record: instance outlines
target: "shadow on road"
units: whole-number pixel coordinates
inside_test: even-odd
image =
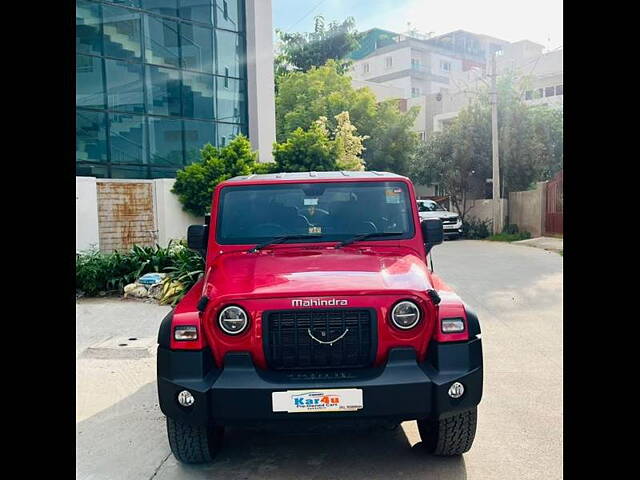
[[[181,465],[170,454],[164,426],[164,417],[158,407],[155,383],[149,383],[113,406],[77,424],[77,478],[93,478],[147,479],[155,474],[155,480],[197,478],[254,479],[276,478],[280,480],[305,478],[353,480],[358,479],[388,479],[400,477],[408,479],[466,479],[466,469],[463,457],[443,458],[427,455],[419,442],[412,447],[402,427],[392,430],[360,428],[356,430],[338,429],[330,431],[284,431],[227,428],[223,447],[212,464],[199,466]]]

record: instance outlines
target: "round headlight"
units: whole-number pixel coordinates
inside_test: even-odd
[[[391,314],[391,318],[394,325],[401,329],[409,329],[416,326],[420,319],[420,311],[417,305],[410,301],[401,301],[393,307]]]
[[[248,325],[248,316],[244,310],[237,306],[229,306],[220,311],[218,322],[221,329],[226,333],[232,335],[236,335],[244,331]]]

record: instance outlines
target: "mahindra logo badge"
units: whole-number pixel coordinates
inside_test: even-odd
[[[342,299],[331,298],[329,299],[295,299],[291,301],[292,307],[306,307],[329,306],[348,306],[348,300]]]

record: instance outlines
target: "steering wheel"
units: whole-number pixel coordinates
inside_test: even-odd
[[[283,226],[275,223],[263,223],[254,226],[253,231],[258,233],[261,236],[275,236],[286,235],[287,232]]]
[[[375,233],[378,232],[378,229],[375,224],[371,221],[362,221],[361,224],[366,225],[367,228],[371,231],[371,233]],[[370,232],[362,232],[365,233],[370,233]]]

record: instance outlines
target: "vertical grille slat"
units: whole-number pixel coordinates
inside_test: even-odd
[[[375,355],[376,341],[375,313],[368,309],[315,309],[313,310],[286,310],[265,312],[263,321],[265,355],[270,368],[281,370],[336,368],[359,368],[369,366],[372,362]],[[345,336],[332,345],[320,344],[309,336],[309,329],[318,340],[330,341],[339,337],[346,331]]]

